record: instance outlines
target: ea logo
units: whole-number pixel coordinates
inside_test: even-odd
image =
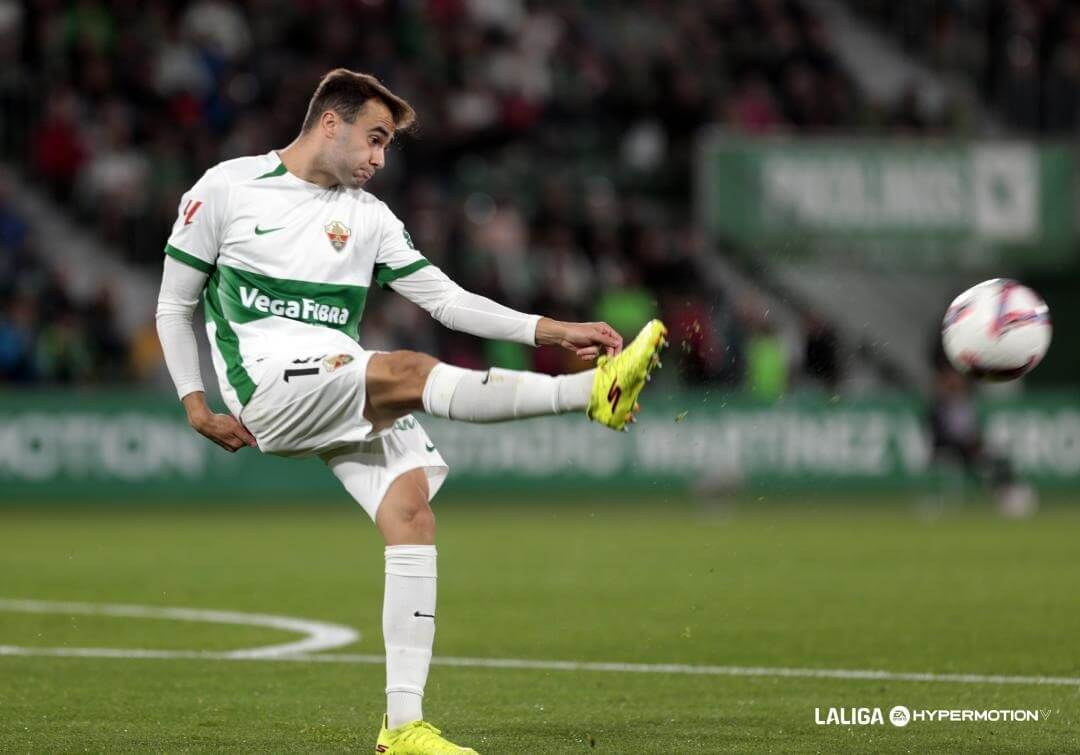
[[[911,719],[910,710],[904,706],[894,706],[890,711],[889,718],[891,723],[897,727],[904,727],[908,725]]]

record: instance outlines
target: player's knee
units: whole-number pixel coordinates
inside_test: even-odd
[[[422,389],[427,377],[438,360],[429,355],[412,351],[396,351],[391,353],[390,369],[392,375],[398,382],[411,385],[417,385]]]
[[[435,532],[435,515],[427,501],[415,501],[405,505],[396,506],[393,513],[396,519],[395,526],[396,531],[404,534],[417,543],[429,543],[434,542]]]
[[[368,393],[373,408],[380,410],[408,409],[415,408],[421,399],[425,383],[429,374],[438,361],[429,355],[417,352],[401,350],[379,355],[373,357],[368,376]]]

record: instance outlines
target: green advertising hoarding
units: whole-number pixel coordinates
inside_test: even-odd
[[[1052,266],[1076,253],[1076,160],[1072,147],[1015,141],[960,142],[924,140],[748,139],[714,133],[702,141],[697,177],[699,217],[709,232],[784,259],[819,256],[908,268],[972,267],[1012,261],[1031,266]]]
[[[795,490],[840,486],[907,487],[929,484],[935,475],[920,403],[904,398],[832,402],[807,398],[767,406],[740,400],[717,399],[715,395],[685,395],[649,405],[631,434],[615,434],[573,415],[483,427],[420,417],[451,469],[450,486],[460,489],[500,491],[559,487],[594,488],[617,485],[660,494],[703,483],[733,489],[786,487]],[[175,401],[168,397],[72,393],[0,395],[0,503],[16,503],[39,498],[238,502],[282,498],[311,500],[344,495],[320,460],[277,460],[247,448],[230,455],[191,431]],[[990,442],[1010,457],[1021,477],[1053,487],[1080,487],[1080,399],[1045,396],[985,405],[983,422]]]

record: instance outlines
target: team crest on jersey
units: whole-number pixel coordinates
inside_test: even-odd
[[[351,355],[343,353],[326,357],[323,360],[324,369],[328,372],[332,372],[341,367],[353,361],[353,357]]]
[[[324,228],[330,242],[336,251],[341,251],[349,240],[351,230],[341,222],[335,220],[325,225]]]

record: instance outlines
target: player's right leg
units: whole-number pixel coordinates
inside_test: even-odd
[[[443,363],[428,355],[405,351],[372,355],[367,367],[365,417],[377,428],[386,426],[399,417],[420,409],[432,415],[461,421],[485,423],[585,410],[589,418],[615,429],[623,429],[638,409],[636,400],[651,372],[659,363],[659,352],[666,343],[666,328],[658,320],[651,321],[623,352],[612,358],[601,357],[596,369],[569,375],[552,376],[529,372],[493,368],[485,372],[464,369]]]

